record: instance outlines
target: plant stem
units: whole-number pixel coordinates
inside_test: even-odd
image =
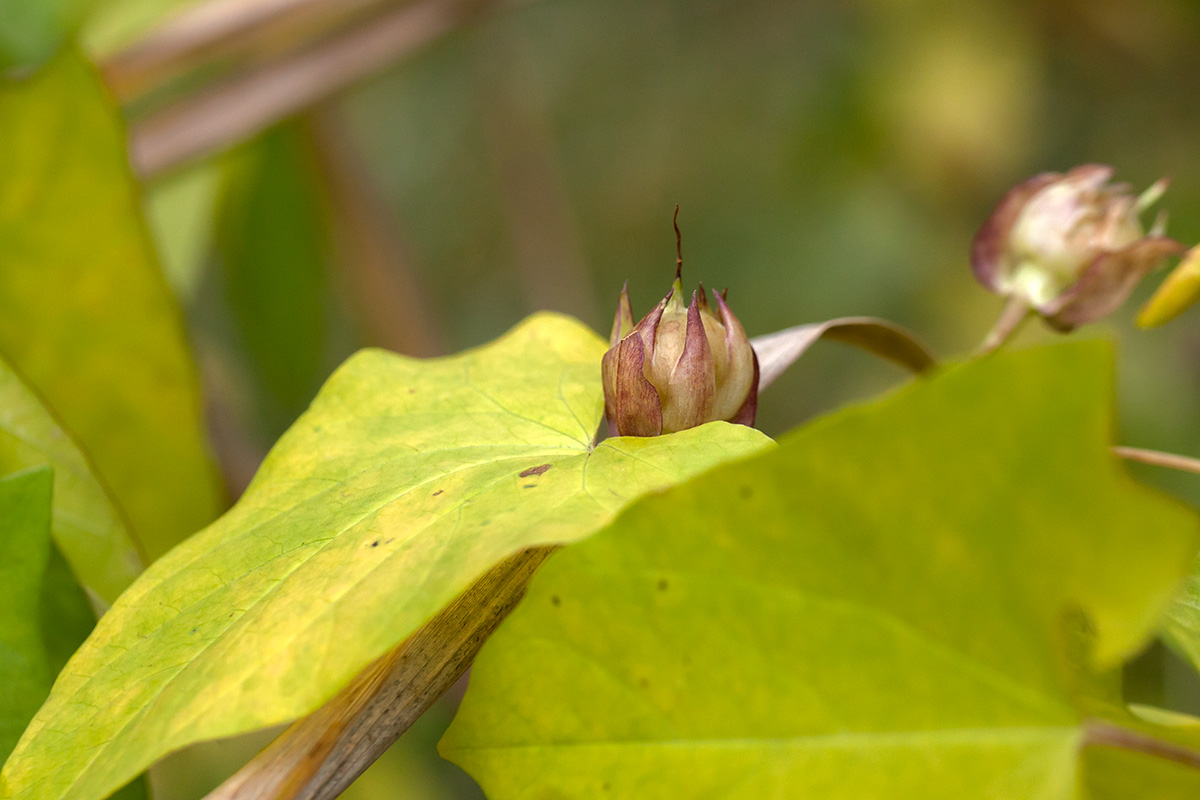
[[[977,349],[976,355],[981,356],[992,352],[1000,347],[1018,330],[1031,314],[1032,310],[1026,302],[1020,298],[1014,297],[1009,299],[1000,316]]]
[[[136,170],[144,177],[152,177],[193,160],[225,150],[256,135],[268,127],[344,89],[386,67],[486,12],[509,6],[520,0],[420,0],[402,5],[317,45],[204,89],[134,123],[131,129],[131,158]]]
[[[350,21],[362,18],[387,4],[387,0],[205,0],[184,7],[126,48],[107,57],[101,64],[106,83],[124,105],[134,103],[160,90],[189,70],[206,67],[210,71],[222,62],[234,60],[244,62],[257,53],[299,48]]]
[[[1173,743],[1161,740],[1144,733],[1101,721],[1093,720],[1085,723],[1083,741],[1084,746],[1098,746],[1115,748],[1140,753],[1170,761],[1196,769],[1200,769],[1200,753]]]
[[[1112,450],[1114,454],[1127,460],[1150,465],[1164,467],[1192,473],[1200,474],[1200,459],[1174,454],[1145,449],[1120,446],[1114,446]]]
[[[528,549],[497,564],[452,603],[399,646],[367,668],[325,706],[294,723],[254,759],[207,796],[205,800],[334,800],[463,674],[488,636],[516,605],[537,568],[555,548],[546,546]]]

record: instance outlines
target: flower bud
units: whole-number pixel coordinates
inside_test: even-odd
[[[971,259],[976,278],[991,291],[1023,302],[1056,328],[1065,331],[1107,315],[1120,306],[1143,277],[1169,255],[1181,253],[1184,247],[1163,235],[1166,220],[1161,216],[1148,233],[1144,232],[1138,216],[1161,197],[1168,184],[1164,178],[1135,198],[1126,185],[1109,183],[1113,169],[1102,165],[1083,165],[1064,174],[1050,173],[1041,174],[1010,190],[974,238]]]
[[[710,307],[703,286],[694,293],[689,305],[684,306],[681,280],[678,273],[671,291],[653,310],[634,326],[627,289],[622,290],[610,341],[611,347],[604,357],[602,367],[608,425],[612,435],[650,436],[679,431],[717,420],[753,425],[757,404],[758,361],[744,330],[726,304],[724,294],[713,292],[716,314]]]

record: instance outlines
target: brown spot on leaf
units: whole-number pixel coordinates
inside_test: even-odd
[[[666,591],[669,585],[667,579],[660,579],[658,582],[657,587],[659,591]]]
[[[435,497],[440,495],[445,491],[440,489],[436,491],[431,494]]]
[[[541,475],[550,469],[552,465],[550,464],[544,464],[539,466],[530,468],[523,471],[519,474],[519,477],[527,477],[537,475]]]
[[[556,606],[556,607],[561,605],[561,600],[559,596],[553,595],[550,599],[552,605]]]

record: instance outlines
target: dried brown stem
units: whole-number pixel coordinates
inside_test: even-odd
[[[1200,769],[1200,753],[1173,743],[1152,737],[1144,733],[1093,719],[1085,724],[1083,742],[1085,746],[1103,746],[1135,752],[1170,761],[1195,769]]]
[[[125,49],[114,54],[101,64],[106,82],[123,102],[130,102],[142,94],[153,91],[190,69],[221,59],[260,56],[265,51],[277,51],[296,46],[373,8],[393,4],[395,0],[208,0],[204,3],[186,7]]]
[[[200,92],[135,124],[131,133],[131,156],[136,169],[144,176],[152,176],[189,161],[229,147],[347,87],[451,31],[485,9],[497,6],[501,0],[420,0],[370,20],[325,43]]]
[[[681,280],[682,262],[681,237],[681,232],[678,224],[679,206],[677,203],[674,208],[673,225],[676,239],[677,251],[677,264],[675,278]]]
[[[518,602],[535,571],[554,548],[546,547],[529,549],[500,563],[401,645],[374,663],[324,707],[294,724],[234,776],[208,795],[205,800],[328,800],[338,796],[465,672],[484,641]]]
[[[1200,460],[1185,456],[1157,451],[1123,446],[1114,446],[1112,450],[1114,454],[1127,460],[1150,465],[1169,468],[1192,473],[1200,474]]]

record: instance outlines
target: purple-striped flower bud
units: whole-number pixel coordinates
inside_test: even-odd
[[[1114,312],[1126,299],[1140,280],[1167,256],[1183,252],[1183,246],[1162,234],[1166,219],[1161,216],[1148,233],[1144,232],[1138,216],[1161,197],[1168,183],[1162,179],[1136,198],[1125,184],[1110,184],[1113,168],[1094,164],[1077,167],[1064,174],[1043,173],[1010,190],[976,235],[970,256],[976,278],[992,292],[1021,301],[1055,328],[1066,331]]]
[[[757,404],[758,361],[744,330],[725,302],[725,294],[713,292],[716,313],[710,307],[703,286],[694,293],[689,305],[684,305],[681,280],[678,274],[671,290],[665,298],[635,326],[627,290],[622,290],[608,351],[603,358],[602,369],[609,431],[614,435],[650,436],[675,432],[717,420],[753,425]]]

